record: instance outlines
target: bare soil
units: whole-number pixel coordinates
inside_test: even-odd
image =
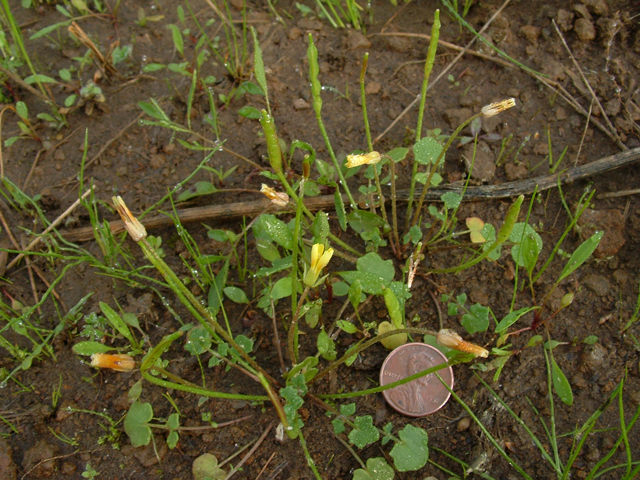
[[[484,34],[508,55],[563,86],[592,118],[606,125],[605,112],[619,139],[618,145],[550,88],[520,69],[504,66],[483,46],[472,47],[491,57],[464,56],[428,93],[425,127],[451,133],[458,123],[490,102],[514,96],[518,107],[482,124],[482,168],[473,181],[492,185],[549,173],[549,135],[555,162],[567,146],[560,169],[581,165],[640,145],[640,50],[639,5],[621,0],[594,0],[579,2],[513,0]],[[209,412],[219,424],[251,414],[251,419],[218,430],[182,434],[177,449],[167,450],[163,431],[156,432],[155,447],[132,448],[123,430],[117,442],[101,442],[109,421],[92,413],[70,413],[68,407],[104,414],[119,422],[128,409],[127,393],[140,374],[97,371],[71,351],[79,329],[67,326],[53,341],[54,357],[42,356],[0,390],[0,415],[17,428],[17,433],[0,424],[0,478],[80,478],[88,461],[103,478],[190,478],[193,459],[208,451],[224,460],[277,421],[273,407],[210,399],[201,405],[194,396],[145,384],[142,399],[153,404],[156,418],[173,413],[167,394],[177,403],[185,426],[203,426],[202,413]],[[134,45],[131,58],[118,66],[123,78],[99,82],[107,101],[91,111],[83,108],[68,115],[69,126],[57,131],[39,125],[39,141],[24,139],[3,150],[4,174],[31,195],[42,195],[41,204],[52,221],[77,198],[79,173],[86,132],[90,160],[108,145],[84,173],[95,184],[97,199],[108,204],[111,195],[122,195],[134,212],[142,212],[193,171],[204,154],[181,147],[168,129],[140,125],[138,101],[155,98],[176,123],[185,124],[190,79],[164,70],[140,76],[144,64],[181,62],[166,24],[178,22],[175,2],[160,0],[144,5],[148,14],[164,15],[163,21],[136,25],[139,2],[122,2],[116,21],[108,17],[86,18],[80,24],[104,52],[114,41]],[[306,54],[308,31],[313,34],[319,53],[324,102],[323,117],[334,148],[341,155],[366,147],[358,84],[364,51],[370,54],[367,76],[369,121],[375,138],[419,95],[428,40],[400,33],[429,34],[437,2],[415,1],[401,8],[382,0],[373,2],[365,35],[350,29],[337,29],[311,15],[303,17],[292,1],[273,2],[286,24],[278,23],[264,2],[250,1],[248,23],[257,29],[268,71],[270,99],[280,136],[288,143],[297,138],[313,145],[321,158],[329,159],[310,104]],[[574,292],[576,300],[537,332],[563,342],[553,353],[574,389],[574,405],[566,406],[556,398],[555,418],[561,457],[566,459],[574,438],[572,432],[590,417],[624,378],[626,422],[640,404],[639,323],[620,333],[634,311],[638,295],[640,215],[637,194],[594,200],[582,230],[605,229],[605,240],[593,259],[562,283],[550,301],[556,308],[563,294]],[[436,305],[430,293],[466,293],[471,302],[490,306],[499,320],[510,310],[514,264],[506,248],[497,263],[484,262],[458,275],[417,276],[406,317],[420,316],[420,325],[437,330],[439,308],[444,326],[462,331],[458,317],[446,316],[446,306]],[[429,431],[430,444],[469,463],[486,454],[482,469],[495,478],[518,478],[518,474],[495,451],[454,400],[426,419],[410,419],[393,412],[379,395],[357,400],[358,415],[372,414],[379,428],[391,421],[397,429],[408,421]],[[56,289],[66,310],[89,292],[94,292],[83,314],[98,310],[100,300],[138,314],[152,344],[180,326],[160,298],[147,290],[123,288],[119,282],[81,266],[70,270]],[[494,389],[541,439],[546,437],[536,411],[549,424],[547,372],[542,348],[524,348],[532,332],[509,338],[519,353],[510,359]],[[456,391],[531,478],[556,478],[525,432],[490,397],[466,364],[455,367]],[[309,402],[303,408],[305,439],[323,478],[350,478],[358,463],[334,437],[324,412]],[[267,168],[266,149],[258,124],[237,114],[242,105],[264,106],[258,96],[247,96],[217,105],[221,134],[227,148]],[[312,478],[297,441],[278,442],[271,433],[237,475],[254,480],[268,462],[261,478]],[[26,43],[38,70],[53,77],[85,52],[62,28],[50,37]],[[545,261],[569,220],[558,188],[541,194],[529,217],[545,243],[540,258]],[[229,311],[233,330],[256,339],[258,360],[277,378],[279,368],[270,319],[260,311],[248,319],[242,310]],[[575,463],[574,474],[581,479],[618,439],[620,421],[616,406],[606,411]],[[564,200],[572,209],[587,186],[602,194],[638,188],[637,166],[630,166],[563,187]],[[346,391],[375,387],[385,350],[378,346],[365,353],[353,369],[341,368],[336,383]],[[251,165],[226,152],[218,152],[208,165],[226,169],[240,165],[221,188],[258,190],[264,180]],[[263,394],[260,387],[234,370],[206,369],[207,386],[224,391]],[[12,1],[14,13],[26,36],[63,19],[51,5],[25,10]],[[35,301],[25,262],[5,272],[2,294],[30,306]],[[459,213],[461,231],[470,215],[499,226],[511,200],[465,202]],[[375,146],[382,152],[412,143],[418,108],[413,108]],[[545,297],[565,263],[558,258],[531,292],[517,294],[514,309],[531,305]],[[196,383],[201,382],[199,363],[176,344],[168,355],[172,372]],[[150,232],[161,237],[168,260],[183,278],[190,274],[178,257],[185,249],[173,226]],[[473,37],[442,9],[442,40],[464,47]],[[474,4],[465,20],[479,30],[502,4],[493,0]],[[467,147],[448,152],[445,181],[456,182],[464,176]],[[203,117],[209,113],[206,93],[197,91],[191,122],[193,129],[214,138]],[[190,203],[228,205],[260,198],[258,193],[221,192]],[[234,84],[221,63],[206,62],[203,74],[216,76],[215,95],[228,94]],[[428,252],[425,268],[456,266],[465,253],[449,250]],[[47,108],[30,93],[8,79],[5,92],[27,103],[33,117]],[[2,208],[15,237],[34,226],[31,216]],[[220,248],[198,223],[187,227],[205,253],[218,253]],[[604,110],[598,108],[551,22],[555,21]],[[435,78],[459,53],[441,46],[431,79]],[[398,474],[396,478],[449,477],[429,463],[422,471]],[[38,318],[39,326],[50,329],[58,324],[58,314],[50,303]],[[49,281],[65,266],[32,259]],[[202,222],[212,227],[241,232],[243,220]],[[3,116],[2,139],[17,134],[16,116]],[[460,467],[433,448],[430,458],[460,475]],[[87,213],[75,213],[64,227],[68,230],[89,225]],[[364,309],[363,315],[377,320],[385,305],[378,298]],[[570,253],[583,241],[578,231],[569,234],[561,248]],[[203,21],[214,16],[206,2],[193,1],[193,9]],[[379,443],[358,453],[364,459],[389,454]],[[59,103],[80,85],[50,87]],[[511,136],[509,157],[494,169],[503,140]],[[627,440],[637,462],[640,433],[636,427]],[[249,266],[263,266],[249,237]],[[168,291],[165,299],[187,322],[191,321]],[[11,372],[18,364],[4,351],[0,365]],[[410,174],[410,164],[400,166],[399,178],[404,189]],[[472,338],[478,343],[494,346],[492,332]],[[27,348],[24,337],[5,330],[6,338]],[[97,208],[103,219],[116,220],[115,213],[102,205]],[[81,244],[93,255],[102,255],[95,240]],[[190,59],[197,37],[186,38],[185,55]],[[315,354],[315,340],[309,337],[301,346]],[[37,276],[33,281],[39,295],[47,288]],[[324,393],[336,388],[328,380],[317,387]],[[83,84],[93,77],[93,66],[83,72]],[[611,462],[625,462],[622,448]],[[584,338],[598,336],[597,344],[586,345]],[[347,349],[350,340],[341,338],[340,353]],[[76,439],[76,446],[62,441],[62,435]],[[601,478],[623,478],[619,470]],[[491,383],[495,371],[480,374]],[[195,180],[214,180],[203,172]],[[332,211],[332,230],[340,230]],[[253,284],[240,285],[250,294]],[[337,262],[333,269],[351,268]]]

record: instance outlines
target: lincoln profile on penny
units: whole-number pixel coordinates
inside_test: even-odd
[[[438,395],[434,395],[434,390],[443,388],[440,383],[433,373],[412,381],[406,384],[396,387],[389,392],[389,398],[401,408],[416,415],[424,414],[433,411],[433,406],[429,403],[438,402]],[[405,377],[418,373],[433,366],[433,360],[427,352],[420,351],[411,355],[407,362],[407,370]]]

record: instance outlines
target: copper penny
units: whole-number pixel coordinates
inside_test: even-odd
[[[450,397],[450,393],[435,375],[432,373],[408,383],[382,392],[387,402],[397,411],[407,416],[420,417],[432,414],[444,406]],[[380,377],[380,384],[383,386],[405,378],[419,372],[446,362],[447,358],[437,349],[429,345],[421,343],[409,343],[394,349],[386,358],[381,368]],[[439,375],[449,387],[453,388],[454,382],[453,371],[450,366],[438,371]]]

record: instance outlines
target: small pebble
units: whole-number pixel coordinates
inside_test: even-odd
[[[457,426],[457,431],[460,432],[467,431],[465,430],[469,429],[471,423],[471,419],[469,417],[465,417],[458,421]]]

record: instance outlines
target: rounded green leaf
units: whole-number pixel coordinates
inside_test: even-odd
[[[237,287],[230,286],[223,289],[226,296],[230,299],[236,303],[250,303],[244,291]]]
[[[423,467],[427,462],[429,454],[428,443],[428,435],[426,431],[408,423],[398,434],[401,441],[396,443],[390,453],[394,460],[394,464],[397,470],[401,472],[418,470]]]
[[[125,431],[129,437],[133,447],[148,445],[152,435],[150,427],[146,425],[153,417],[153,409],[150,403],[140,403],[136,400],[131,406],[124,420],[124,427]]]
[[[105,353],[114,350],[114,348],[109,347],[101,343],[93,341],[85,341],[75,344],[72,348],[73,352],[79,355],[83,355],[88,356],[92,355],[96,353]]]
[[[361,417],[356,417],[354,421],[355,427],[349,434],[349,438],[350,442],[360,448],[365,448],[366,446],[375,442],[379,439],[379,432],[373,424],[373,418],[368,415]]]

